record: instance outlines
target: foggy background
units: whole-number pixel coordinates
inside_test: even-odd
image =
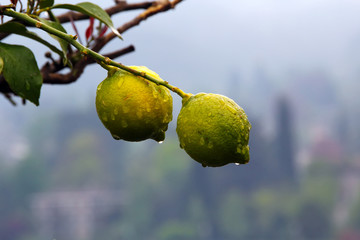
[[[78,81],[69,85],[43,85],[39,108],[29,103],[23,106],[17,98],[18,106],[14,108],[4,97],[0,102],[0,239],[66,239],[71,240],[110,239],[204,239],[208,240],[233,239],[269,240],[276,239],[338,239],[345,240],[360,239],[360,103],[359,94],[360,62],[360,2],[355,0],[243,0],[239,1],[190,0],[180,3],[175,9],[154,16],[123,34],[124,41],[114,39],[101,53],[107,53],[134,43],[136,51],[115,60],[127,65],[144,65],[155,71],[165,80],[187,92],[209,92],[223,94],[235,100],[246,112],[252,125],[250,137],[250,163],[239,167],[233,164],[218,168],[203,168],[181,149],[175,132],[177,116],[181,106],[181,99],[173,93],[174,113],[164,143],[160,145],[151,140],[135,143],[114,140],[98,119],[95,108],[96,87],[106,76],[106,71],[96,64],[88,67]],[[44,53],[49,50],[37,43],[20,37],[8,37],[2,42],[26,45],[35,51],[39,67],[45,62]],[[113,17],[114,26],[119,26],[142,11],[130,11]],[[82,33],[89,23],[83,20],[76,24]],[[102,1],[102,7],[111,6],[113,1]],[[69,24],[65,26],[72,35],[72,29]]]

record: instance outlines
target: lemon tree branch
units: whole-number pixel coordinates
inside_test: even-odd
[[[138,71],[124,65],[120,63],[114,61],[109,58],[102,55],[84,46],[77,41],[77,36],[70,35],[56,29],[48,25],[37,20],[32,18],[26,14],[17,12],[8,8],[3,10],[3,14],[18,19],[45,31],[58,37],[66,41],[78,49],[80,53],[84,56],[88,56],[92,58],[96,61],[103,64],[114,66],[138,76],[140,76],[150,81],[163,86],[176,93],[183,98],[190,95],[178,88],[169,84],[167,81],[159,80],[143,72]]]

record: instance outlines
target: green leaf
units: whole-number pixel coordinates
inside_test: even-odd
[[[54,0],[40,0],[40,9],[44,9],[44,8],[53,6],[54,2]]]
[[[75,5],[69,4],[57,4],[52,7],[53,8],[60,8],[72,10],[83,13],[84,14],[95,18],[107,25],[113,32],[116,35],[121,39],[123,38],[113,25],[113,23],[110,17],[107,13],[107,12],[97,5],[90,2],[83,2]]]
[[[39,104],[40,91],[42,84],[42,77],[35,58],[31,50],[23,46],[19,45],[13,45],[2,43],[0,43],[0,55],[4,62],[2,74],[12,90],[18,95],[23,98],[27,99],[33,103],[38,106]]]
[[[70,63],[66,57],[69,43],[66,41],[52,34],[48,34],[52,37],[59,42],[63,53],[64,64],[70,64]],[[65,33],[67,33],[66,31],[60,23],[51,21],[38,17],[38,20],[47,25]]]
[[[63,58],[65,57],[63,52],[53,45],[48,42],[44,40],[35,33],[27,30],[27,29],[23,24],[16,22],[10,22],[12,21],[0,25],[0,32],[11,33],[16,34],[27,37],[34,40],[39,42],[45,45],[51,49],[54,52],[58,54]]]

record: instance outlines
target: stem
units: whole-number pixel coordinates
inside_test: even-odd
[[[102,68],[106,65],[111,65],[119,68],[135,75],[140,76],[156,84],[161,85],[165,87],[174,92],[183,98],[188,97],[192,94],[185,93],[180,89],[176,87],[171,85],[166,81],[160,80],[153,77],[143,72],[138,71],[124,65],[120,63],[114,61],[109,58],[102,55],[84,46],[77,41],[76,40],[76,36],[69,35],[63,32],[49,26],[28,16],[27,14],[17,12],[11,9],[4,9],[3,14],[21,20],[56,36],[68,42],[78,49],[81,54],[85,56],[89,56],[96,60],[98,63],[102,63]]]

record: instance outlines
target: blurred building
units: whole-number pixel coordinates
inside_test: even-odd
[[[39,232],[40,239],[76,239],[80,240],[91,239],[97,227],[109,217],[114,210],[118,211],[121,208],[125,201],[124,195],[119,192],[115,191],[67,191],[65,192],[52,192],[36,194],[32,200],[32,210],[36,220],[35,222]]]

